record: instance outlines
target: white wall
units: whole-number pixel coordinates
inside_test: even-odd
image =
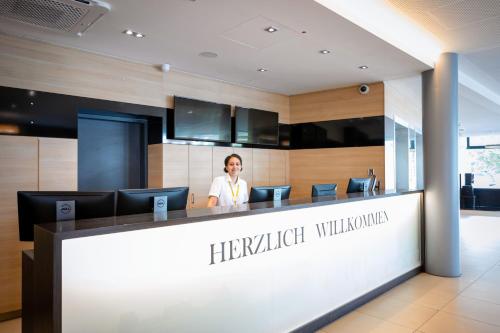
[[[420,134],[422,133],[422,84],[421,75],[419,74],[414,76],[392,80],[384,81],[384,100],[385,116],[390,119],[386,125],[385,156],[385,163],[386,189],[394,189],[397,183],[396,174],[397,165],[395,136],[395,132],[390,127],[398,123]],[[408,166],[408,172],[417,175],[416,185],[423,183],[419,177],[423,177],[423,173],[416,169],[421,163],[414,161]],[[423,156],[418,152],[423,148],[416,144],[417,156]]]
[[[384,98],[385,116],[389,117],[401,123],[407,124],[411,128],[421,133],[422,129],[422,85],[421,74],[415,76],[387,81],[384,81],[385,94]]]

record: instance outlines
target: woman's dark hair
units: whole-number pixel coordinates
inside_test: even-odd
[[[231,154],[225,158],[224,163],[225,167],[224,168],[224,172],[226,173],[228,172],[226,168],[226,167],[228,164],[230,159],[234,157],[235,158],[237,158],[240,162],[241,167],[240,171],[243,171],[242,164],[242,159],[240,155],[236,154]]]

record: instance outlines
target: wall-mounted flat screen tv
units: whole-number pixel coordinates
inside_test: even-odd
[[[235,139],[236,143],[260,144],[265,145],[278,145],[279,133],[278,112],[273,112],[240,107],[235,107]]]
[[[230,105],[208,102],[174,96],[174,139],[210,141],[227,142],[231,142],[231,112]]]

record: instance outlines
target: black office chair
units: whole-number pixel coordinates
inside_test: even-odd
[[[463,209],[476,209],[476,198],[474,193],[474,189],[472,185],[465,185],[461,187],[460,204],[460,208]]]
[[[335,196],[336,194],[337,184],[315,184],[313,185],[312,186],[312,197],[327,196]]]
[[[372,177],[367,177],[365,178],[350,178],[348,184],[347,188],[346,193],[351,193],[366,192],[370,191],[371,181],[372,183]]]

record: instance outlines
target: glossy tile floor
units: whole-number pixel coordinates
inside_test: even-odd
[[[500,212],[483,212],[463,211],[461,219],[461,232],[462,276],[458,278],[442,278],[422,273],[382,295],[376,299],[316,332],[318,333],[362,333],[366,332],[389,333],[423,332],[428,333],[500,333]],[[20,319],[0,323],[0,333],[21,333]]]
[[[430,333],[500,333],[500,212],[461,211],[461,232],[462,276],[458,278],[444,278],[422,273],[382,295],[374,300],[321,329],[316,333],[360,333],[364,332],[391,333],[421,332]]]

